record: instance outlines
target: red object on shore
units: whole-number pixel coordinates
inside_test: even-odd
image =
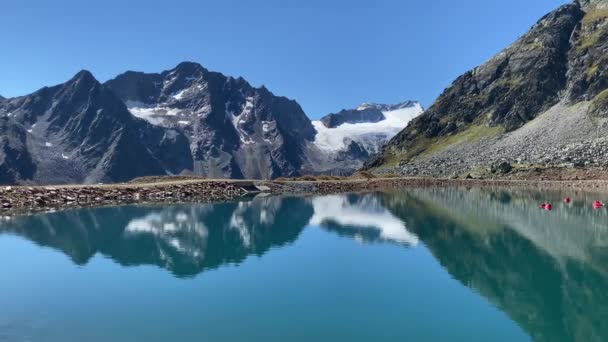
[[[596,209],[602,208],[605,205],[599,201],[598,202],[597,200],[593,202],[593,208]]]
[[[552,205],[550,204],[545,204],[545,205],[544,209],[548,211],[551,211],[552,209]]]
[[[571,198],[567,197],[565,197],[563,201],[564,203],[569,204],[571,202]]]
[[[545,209],[546,205],[547,204],[543,203],[538,206],[540,209]]]

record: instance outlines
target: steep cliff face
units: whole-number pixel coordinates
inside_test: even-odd
[[[250,178],[270,178],[297,175],[306,161],[305,152],[306,144],[314,138],[315,130],[299,105],[294,101],[274,95],[264,87],[256,88],[241,78],[232,78],[219,73],[209,71],[197,63],[183,62],[173,69],[159,73],[127,72],[106,83],[127,105],[133,115],[146,120],[154,126],[174,129],[185,135],[189,141],[194,164],[193,173],[215,177]]]
[[[0,183],[87,183],[123,181],[142,175],[153,174],[179,173],[191,167],[192,162],[189,157],[187,139],[177,131],[160,129],[132,116],[121,101],[108,88],[103,86],[88,71],[81,71],[65,84],[39,90],[30,95],[10,99],[0,102],[0,123],[3,134],[0,170]]]
[[[384,170],[397,167],[401,173],[434,175],[463,172],[500,159],[507,159],[514,163],[529,164],[538,163],[557,164],[569,161],[557,158],[557,151],[596,135],[597,124],[593,120],[604,115],[607,95],[602,93],[607,87],[605,52],[608,35],[607,20],[608,10],[605,0],[598,0],[564,5],[540,19],[528,32],[509,47],[482,65],[457,78],[451,86],[446,89],[426,112],[414,120],[385,147],[382,153],[368,162],[366,168]]]
[[[247,178],[271,178],[309,174],[327,173],[344,175],[351,173],[362,165],[363,161],[379,151],[381,146],[403,128],[410,119],[422,111],[420,104],[412,100],[396,105],[364,104],[355,109],[347,109],[325,116],[319,121],[311,122],[297,102],[273,94],[264,87],[252,87],[245,79],[228,77],[218,73],[209,71],[197,63],[183,62],[173,69],[158,73],[127,72],[106,83],[126,104],[133,115],[146,120],[154,126],[174,129],[182,133],[189,139],[194,166],[193,173],[214,177]]]
[[[572,45],[568,55],[569,63],[567,98],[573,103],[581,101],[592,101],[602,92],[608,87],[608,56],[605,55],[608,48],[608,1],[602,0],[583,2],[583,8],[585,11],[585,15],[578,25],[572,36],[571,43]]]

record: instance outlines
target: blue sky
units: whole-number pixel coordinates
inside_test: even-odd
[[[366,101],[393,103],[416,98],[427,106],[460,74],[486,60],[523,34],[543,15],[567,1],[563,0],[519,0],[499,1],[477,0],[296,0],[213,0],[175,0],[171,1],[129,0],[84,1],[80,0],[5,0],[0,7],[0,27],[2,46],[0,57],[0,94],[7,97],[27,94],[43,86],[64,82],[80,69],[88,69],[102,82],[126,70],[155,72],[171,68],[183,60],[195,61],[212,70],[235,76],[243,76],[255,86],[265,85],[276,94],[296,99],[312,119]]]

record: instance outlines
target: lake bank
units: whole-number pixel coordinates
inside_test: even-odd
[[[4,186],[0,188],[0,214],[7,216],[31,212],[50,211],[71,208],[146,203],[221,202],[258,194],[278,195],[285,194],[323,194],[378,191],[403,187],[520,187],[542,189],[557,189],[570,188],[581,190],[608,192],[608,180],[539,180],[491,179],[449,179],[427,178],[388,178],[325,180],[289,180],[275,181],[253,180],[233,180],[217,179],[156,177],[135,182],[115,184],[93,185],[20,186]]]

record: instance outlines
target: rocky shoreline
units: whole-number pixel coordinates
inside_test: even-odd
[[[134,203],[161,203],[226,201],[240,197],[246,194],[245,190],[231,182],[226,181],[208,182],[198,182],[185,181],[180,182],[149,184],[128,184],[81,186],[38,186],[34,187],[20,186],[6,186],[0,188],[0,204],[2,208],[0,212],[4,215],[11,215],[30,212],[51,211],[68,208],[116,205]]]
[[[234,200],[246,196],[262,193],[270,195],[295,194],[321,194],[380,191],[402,187],[507,187],[546,189],[556,188],[574,188],[582,190],[604,191],[608,192],[608,180],[568,180],[564,181],[550,180],[475,179],[402,178],[387,178],[329,181],[257,181],[235,180],[181,180],[165,182],[161,178],[153,183],[133,183],[105,185],[34,186],[5,186],[0,188],[0,215],[6,217],[19,214],[60,210],[70,208],[106,206],[126,204],[206,202],[218,202]]]

